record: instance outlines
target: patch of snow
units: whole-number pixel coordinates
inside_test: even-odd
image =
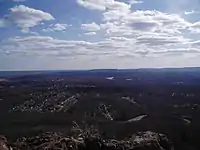
[[[134,142],[138,144],[151,143],[153,141],[157,141],[158,137],[158,134],[154,133],[150,131],[149,131],[142,133],[138,133],[138,134],[136,137],[135,135]],[[165,135],[159,134],[159,136],[163,137]]]
[[[186,125],[187,123],[187,125],[191,124],[191,120],[184,118],[182,118]]]
[[[1,78],[0,77],[0,82],[6,82],[8,80]]]
[[[127,121],[130,122],[134,122],[139,121],[145,118],[146,117],[148,116],[146,115],[140,115],[140,116],[133,118]]]
[[[132,79],[125,79],[128,81],[132,81]]]
[[[105,79],[109,80],[113,80],[115,78],[113,77],[108,77]]]

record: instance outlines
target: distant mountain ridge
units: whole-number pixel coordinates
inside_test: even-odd
[[[144,73],[148,72],[153,73],[159,73],[174,72],[178,72],[176,73],[183,72],[192,72],[192,73],[196,72],[200,72],[200,67],[186,67],[184,68],[150,68],[132,69],[101,69],[83,70],[45,70],[27,71],[0,71],[0,77],[13,77],[20,76],[39,75],[50,75],[48,74],[55,75],[102,75],[102,74],[107,75],[105,74],[112,75],[116,75],[116,73],[139,73],[137,72]],[[99,74],[100,72],[101,74]]]
[[[132,69],[99,69],[83,70],[38,70],[22,71],[0,71],[0,76],[4,76],[19,75],[27,75],[32,74],[49,73],[66,72],[74,72],[72,73],[77,72],[108,72],[108,71],[112,72],[116,72],[133,71],[198,71],[196,70],[200,71],[200,67],[185,67],[183,68],[148,68]]]

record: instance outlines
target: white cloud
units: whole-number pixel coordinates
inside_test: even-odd
[[[97,10],[101,11],[110,10],[121,10],[126,9],[128,8],[126,7],[131,8],[131,6],[126,4],[127,3],[117,1],[115,0],[77,0],[77,2],[79,5],[91,10]]]
[[[192,28],[200,28],[200,21],[199,21],[197,22],[196,22],[192,24],[191,25]]]
[[[13,0],[11,1],[18,2],[25,2],[27,0]]]
[[[58,57],[67,57],[83,55],[94,55],[98,56],[103,55],[111,55],[116,57],[127,56],[141,57],[142,56],[149,57],[163,55],[164,53],[177,54],[176,49],[180,50],[183,53],[188,54],[188,48],[197,48],[199,44],[193,44],[196,40],[188,38],[184,33],[184,31],[190,31],[193,29],[200,28],[198,22],[194,23],[189,22],[177,14],[165,13],[154,10],[137,10],[133,11],[130,4],[113,0],[105,0],[99,1],[90,0],[86,1],[76,1],[82,6],[88,9],[92,9],[87,5],[96,4],[104,9],[101,9],[94,7],[95,10],[101,10],[103,18],[100,25],[94,22],[81,25],[81,29],[86,32],[83,34],[89,36],[101,33],[104,36],[98,42],[76,41],[59,40],[51,37],[37,36],[18,37],[12,38],[2,44],[2,48],[5,51],[9,51],[12,55],[12,51],[18,51],[37,52],[41,55],[46,54],[54,55]],[[56,23],[49,26],[45,31],[65,31],[68,25],[64,24],[60,24]],[[48,19],[44,19],[36,21],[36,25],[44,20],[50,20],[54,18],[49,16]],[[31,27],[35,25],[29,24],[28,27]],[[24,6],[22,6],[24,10]]]
[[[197,39],[199,34],[192,35],[195,33],[200,33],[200,22],[192,22],[186,19],[184,15],[183,16],[167,11],[163,12],[156,10],[135,10],[133,5],[143,2],[134,0],[129,2],[125,2],[113,0],[77,0],[77,3],[84,8],[97,11],[102,18],[98,23],[94,22],[82,24],[80,28],[84,31],[83,36],[86,41],[63,40],[46,36],[20,36],[11,38],[0,43],[0,52],[9,53],[9,55],[34,55],[35,57],[42,56],[47,56],[53,58],[78,58],[77,62],[84,57],[85,63],[81,64],[94,64],[87,60],[92,57],[95,64],[99,58],[101,61],[99,65],[106,63],[105,66],[112,64],[112,66],[129,66],[126,64],[131,64],[130,66],[135,63],[135,66],[142,66],[146,67],[151,66],[166,66],[169,64],[175,65],[174,64],[182,62],[183,58],[196,56],[200,55],[200,43]],[[30,28],[41,23],[46,20],[53,20],[52,16],[47,19],[41,19],[35,23],[26,23],[26,26],[16,21],[12,21],[25,31]],[[57,24],[59,23],[48,26],[49,27],[43,31],[66,31],[69,25],[63,24]],[[28,18],[17,14],[17,18],[21,18],[22,22]],[[92,39],[86,36],[96,35],[94,39]],[[108,61],[102,61],[106,57]],[[180,14],[181,14],[185,11],[182,10]],[[91,19],[83,21],[87,22]]]
[[[143,2],[144,1],[136,0],[130,0],[130,2],[128,3],[133,4],[142,4]]]
[[[189,33],[195,34],[199,34],[200,32],[200,21],[196,21],[198,22],[191,23],[191,24],[188,28],[188,30],[191,32]]]
[[[191,32],[197,32],[197,30],[200,30],[200,27],[197,22],[192,23],[186,20],[178,14],[170,13],[163,12],[155,10],[132,10],[130,6],[138,3],[142,3],[142,1],[131,1],[128,3],[123,2],[114,0],[105,0],[99,1],[89,0],[87,1],[82,1],[81,5],[87,9],[100,10],[103,16],[101,25],[97,25],[99,30],[101,30],[101,34],[105,32],[105,36],[109,39],[102,39],[95,48],[101,50],[108,50],[110,53],[110,50],[117,51],[116,55],[121,56],[126,56],[130,55],[139,56],[139,55],[149,57],[157,55],[157,56],[162,54],[160,53],[153,52],[155,46],[157,51],[166,51],[171,54],[177,54],[176,49],[178,49],[183,53],[189,54],[189,49],[194,47],[190,43],[196,40],[187,35],[194,34]],[[133,49],[137,49],[139,51],[133,51]],[[96,6],[92,8],[92,6]]]
[[[186,15],[199,14],[199,12],[197,11],[191,10],[193,11],[187,11],[183,13]]]
[[[27,36],[23,37],[14,37],[4,41],[1,44],[1,51],[8,52],[11,54],[16,54],[16,52],[20,53],[25,51],[26,53],[27,54],[32,53],[30,54],[37,53],[39,54],[37,55],[46,55],[64,57],[71,57],[75,55],[83,55],[87,54],[87,49],[89,49],[92,44],[88,42],[84,41],[71,41],[61,40],[46,36]]]
[[[178,37],[172,36],[173,37],[165,36],[147,36],[143,35],[145,36],[141,36],[137,38],[137,43],[142,44],[146,44],[150,46],[160,45],[162,46],[170,44],[170,45],[173,44],[186,44],[190,42],[190,40],[188,39],[186,39],[182,37]]]
[[[127,56],[141,57],[142,56],[151,57],[153,53],[154,55],[163,55],[163,51],[164,52],[172,53],[178,50],[182,53],[188,53],[190,47],[194,49],[199,47],[198,41],[194,42],[190,41],[190,40],[178,37],[177,38],[173,37],[153,37],[141,36],[136,39],[132,38],[120,37],[112,37],[97,42],[77,41],[73,41],[61,40],[46,36],[26,36],[24,37],[14,37],[4,41],[0,43],[1,46],[0,51],[9,52],[10,55],[18,53],[19,54],[24,54],[25,51],[27,55],[28,54],[32,54],[36,53],[39,55],[44,55],[58,57],[77,57],[85,55],[92,56],[100,56],[104,55],[116,57]],[[175,44],[177,48],[170,46]],[[158,48],[154,48],[155,45]]]
[[[193,54],[191,53],[196,54],[200,53],[200,50],[195,48],[191,48],[189,49],[176,49],[172,50],[174,49],[162,51],[155,51],[151,53],[156,54],[170,55],[173,55],[174,53],[177,54]]]
[[[77,0],[77,3],[81,6],[85,7],[92,10],[97,10],[104,11],[106,8],[106,4],[107,4],[109,0]]]
[[[52,25],[53,26],[53,30],[56,31],[63,31],[67,29],[68,26],[69,28],[69,25],[65,24],[60,24],[56,23],[58,24]]]
[[[82,24],[81,27],[84,31],[93,32],[100,30],[100,26],[97,24],[93,22],[89,24]]]
[[[16,6],[10,9],[10,14],[6,16],[8,20],[15,24],[20,28],[24,30],[28,30],[30,28],[38,25],[44,21],[47,21],[54,20],[54,18],[50,13],[44,12],[44,11],[31,8],[28,7],[23,5],[19,5],[21,6]]]
[[[92,35],[96,35],[96,32],[88,32],[83,35],[86,35],[91,36]]]
[[[6,27],[6,21],[4,19],[0,19],[0,27]]]
[[[66,31],[67,28],[71,26],[72,25],[62,24],[56,23],[58,24],[52,24],[47,28],[42,30],[45,32],[49,32],[60,31]]]
[[[175,65],[178,66],[182,66],[186,64],[179,62],[191,62],[193,66],[194,64],[190,61],[195,59],[194,57],[200,56],[199,45],[200,41],[191,41],[187,42],[187,39],[182,39],[179,37],[176,39],[165,37],[160,37],[156,39],[156,36],[152,39],[147,39],[147,37],[141,37],[137,39],[129,37],[118,36],[116,37],[111,37],[94,42],[81,41],[65,40],[57,39],[52,37],[46,36],[17,36],[0,42],[0,52],[1,56],[5,57],[7,61],[10,59],[11,64],[21,61],[23,62],[19,67],[24,67],[22,66],[30,67],[29,69],[34,69],[27,64],[22,61],[31,61],[31,65],[35,61],[40,65],[35,65],[35,68],[47,69],[48,65],[50,69],[57,64],[55,68],[56,69],[60,68],[64,69],[103,68],[112,68],[155,67],[170,67]],[[45,60],[46,64],[45,66],[42,60]],[[26,60],[23,58],[28,58],[31,60]],[[71,63],[66,64],[66,61]],[[58,61],[59,60],[63,60],[62,62]],[[174,41],[178,40],[179,42]],[[13,68],[17,68],[16,66]],[[15,57],[16,61],[14,59]]]
[[[153,10],[149,11],[151,10],[137,11],[131,12],[127,10],[123,12],[119,11],[115,10],[117,11],[107,11],[103,13],[104,17],[105,24],[110,24],[110,30],[109,32],[116,29],[120,32],[124,32],[124,28],[125,29],[129,32],[135,33],[135,31],[145,31],[164,33],[176,34],[181,32],[181,30],[183,30],[191,26],[191,23],[190,23],[182,18],[178,15],[174,14],[168,14]]]

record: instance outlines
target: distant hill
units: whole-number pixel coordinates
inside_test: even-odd
[[[30,75],[43,74],[44,72],[44,74],[48,72],[49,71],[0,71],[0,77],[6,77],[19,76]]]
[[[4,71],[0,72],[0,78],[19,79],[14,81],[21,81],[23,78],[24,82],[26,78],[27,81],[50,79],[52,79],[52,80],[56,78],[64,80],[70,84],[73,80],[73,84],[82,84],[89,83],[92,85],[96,85],[97,82],[99,86],[100,85],[111,85],[115,86],[117,85],[124,86],[128,86],[146,84],[200,84],[200,68],[169,68],[157,69],[148,69],[108,69],[86,70],[74,70],[76,71],[68,70],[60,70],[38,71]],[[111,80],[108,79],[113,79]]]

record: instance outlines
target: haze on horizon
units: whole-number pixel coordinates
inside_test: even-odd
[[[196,67],[200,66],[200,33],[200,2],[197,0],[150,0],[68,0],[64,1],[46,0],[0,0],[0,70],[66,70],[89,69],[112,68],[124,69],[129,68],[161,68]]]

